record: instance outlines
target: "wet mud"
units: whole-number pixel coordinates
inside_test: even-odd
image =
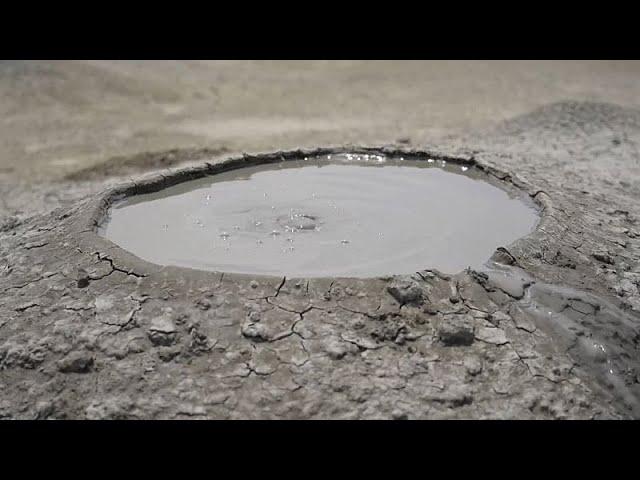
[[[111,207],[101,225],[101,233],[108,239],[141,258],[157,264],[180,266],[223,272],[304,277],[371,277],[396,274],[409,274],[423,268],[434,268],[451,273],[470,267],[479,268],[491,256],[496,245],[505,245],[531,232],[539,219],[530,198],[513,188],[508,191],[490,185],[490,176],[469,165],[425,158],[413,160],[373,155],[337,154],[242,168],[187,182],[156,192],[126,198]]]

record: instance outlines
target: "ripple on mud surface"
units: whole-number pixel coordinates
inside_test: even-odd
[[[409,160],[371,155],[351,155],[343,154],[239,169],[180,184],[157,192],[128,198],[113,206],[101,231],[110,240],[143,259],[158,264],[237,273],[307,277],[364,277],[411,273],[428,267],[450,272],[483,265],[497,246],[504,246],[531,232],[539,218],[532,204],[482,180],[479,172],[461,165],[432,160]]]

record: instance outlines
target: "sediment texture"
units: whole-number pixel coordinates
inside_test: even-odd
[[[257,278],[157,267],[139,260],[94,234],[91,222],[108,197],[94,195],[106,185],[99,182],[66,188],[67,205],[35,215],[6,213],[0,221],[0,418],[639,418],[640,269],[639,180],[640,111],[603,104],[557,103],[486,131],[419,148],[435,154],[463,160],[527,192],[541,205],[543,219],[536,233],[498,249],[486,271],[465,271],[452,276],[428,269],[411,276],[365,280]],[[207,161],[219,165],[203,151],[200,165]],[[140,180],[128,188],[151,188]],[[167,174],[161,182],[172,182],[178,177]],[[188,151],[190,161],[198,154]]]

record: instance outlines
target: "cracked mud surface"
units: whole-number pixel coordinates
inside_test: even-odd
[[[486,269],[447,275],[430,269],[401,277],[370,279],[296,279],[241,276],[157,266],[141,261],[94,234],[92,224],[105,205],[104,182],[66,188],[69,204],[38,215],[4,215],[0,230],[0,418],[639,418],[640,378],[640,191],[640,111],[606,104],[567,102],[547,106],[494,127],[431,145],[421,145],[419,150],[474,164],[507,183],[525,190],[543,208],[543,218],[534,234],[497,249]],[[183,177],[221,164],[204,152],[197,168],[180,172]],[[152,181],[169,182],[177,176],[166,176],[117,187],[144,191]],[[236,162],[252,162],[249,155]]]

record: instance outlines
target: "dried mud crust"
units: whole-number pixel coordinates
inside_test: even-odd
[[[250,156],[162,175],[112,189],[97,198],[2,227],[0,243],[0,418],[637,418],[640,325],[638,199],[632,183],[639,179],[636,143],[640,137],[640,113],[606,105],[564,103],[519,118],[494,131],[462,139],[451,139],[448,147],[422,152],[403,150],[403,154],[448,158],[474,165],[505,184],[527,191],[541,207],[542,220],[533,234],[497,250],[486,272],[465,271],[451,276],[429,269],[410,276],[370,279],[294,279],[241,276],[151,265],[96,235],[94,229],[112,199],[121,195],[152,190],[221,169],[315,153],[306,151]]]

